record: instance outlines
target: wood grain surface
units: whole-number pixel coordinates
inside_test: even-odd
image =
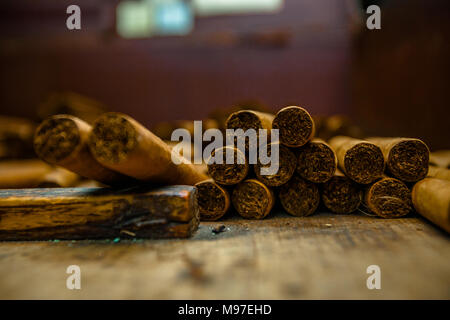
[[[450,237],[418,216],[410,216],[398,219],[380,219],[362,215],[336,215],[325,213],[302,218],[293,217],[280,213],[263,220],[247,221],[233,215],[223,221],[202,223],[194,238],[178,240],[115,240],[20,242],[0,242],[0,299],[38,299],[45,298],[68,299],[315,299],[450,299]],[[66,268],[70,265],[79,265],[81,269],[81,290],[67,290],[66,285]],[[381,290],[368,290],[366,284],[368,266],[374,264],[381,268]],[[225,225],[223,232],[216,233],[212,230]]]

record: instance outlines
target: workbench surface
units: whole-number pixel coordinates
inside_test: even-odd
[[[13,242],[0,242],[0,299],[35,299],[39,298],[72,299],[296,299],[450,299],[450,237],[418,216],[385,220],[362,215],[336,215],[324,213],[304,218],[297,218],[278,213],[270,218],[259,221],[251,221],[233,217],[217,222],[203,222],[194,238],[183,240],[132,240]],[[66,289],[67,270],[68,265],[78,265],[81,269],[81,290]],[[381,270],[381,290],[369,290],[366,285],[368,265],[378,265]],[[223,232],[215,234],[212,229],[225,225]]]

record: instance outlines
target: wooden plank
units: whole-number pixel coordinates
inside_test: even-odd
[[[251,221],[232,216],[223,221],[202,223],[194,237],[188,240],[123,240],[117,243],[109,241],[11,242],[0,242],[0,299],[30,298],[85,299],[328,299],[450,299],[450,237],[418,216],[410,216],[398,219],[381,219],[360,215],[338,215],[323,213],[302,218],[292,217],[279,213],[267,219]],[[81,290],[66,290],[66,267],[77,264],[81,269]],[[366,272],[367,266],[376,264],[381,268],[381,290],[369,290],[365,284],[369,276]],[[224,231],[216,234],[212,229],[225,225]]]

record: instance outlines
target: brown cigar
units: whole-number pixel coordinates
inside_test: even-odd
[[[450,169],[450,150],[441,150],[430,153],[430,157],[429,164],[435,166]]]
[[[288,148],[278,143],[279,147],[279,155],[278,170],[275,174],[263,175],[261,173],[261,168],[268,167],[272,165],[271,163],[263,165],[259,160],[254,166],[254,171],[257,179],[265,184],[265,185],[274,187],[276,186],[280,186],[288,182],[294,173],[297,163],[297,159],[294,153]],[[267,153],[270,158],[272,151],[272,148],[270,147],[276,143],[270,143],[267,147]]]
[[[335,173],[337,165],[337,158],[332,148],[322,140],[318,139],[314,139],[298,150],[298,158],[297,173],[303,178],[314,183],[322,183],[328,181]]]
[[[449,180],[450,182],[450,170],[448,169],[438,167],[430,166],[429,168],[428,175],[426,176],[440,179]]]
[[[53,167],[38,159],[31,159],[27,160],[9,160],[0,162],[0,189],[5,189],[26,188],[35,187],[42,182],[45,176],[53,171]]]
[[[0,240],[37,240],[60,239],[86,239],[123,237],[130,238],[182,238],[191,236],[198,226],[198,210],[195,197],[196,189],[190,186],[171,186],[156,189],[136,188],[129,188],[125,190],[119,190],[104,188],[65,188],[6,190],[0,191]]]
[[[420,181],[415,184],[412,190],[412,200],[414,207],[418,213],[443,229],[450,233],[450,181],[433,178],[427,178]]]
[[[357,210],[362,200],[362,190],[358,185],[339,171],[337,171],[335,175],[329,180],[323,184],[321,197],[324,204],[330,211],[340,214],[346,214],[351,213]]]
[[[79,182],[80,176],[70,171],[60,167],[57,167],[43,177],[42,181],[36,187],[47,188],[55,188],[60,187],[64,188],[77,186]]]
[[[371,142],[366,141],[343,136],[338,136],[333,138],[329,142],[330,146],[335,150],[340,168],[347,176],[356,182],[362,184],[370,184],[382,177],[384,169],[384,161],[383,154],[380,148]]]
[[[225,185],[233,185],[238,183],[245,179],[247,175],[249,170],[249,166],[244,154],[238,148],[230,146],[226,146],[215,150],[211,153],[211,157],[208,161],[207,167],[209,176],[214,179],[217,183]],[[226,160],[227,158],[227,152],[230,152],[231,150],[233,157],[233,163],[228,164]],[[220,155],[222,155],[222,163],[212,163],[212,156],[220,159]]]
[[[206,175],[200,172],[191,164],[186,162],[186,159],[176,154],[172,155],[171,148],[158,137],[132,118],[124,114],[111,112],[103,115],[95,121],[93,127],[89,140],[89,147],[96,160],[106,167],[139,180],[158,183],[194,185],[196,183],[207,179]]]
[[[256,179],[247,179],[236,185],[232,193],[232,203],[237,212],[243,217],[249,219],[262,219],[268,215],[273,207],[275,200],[273,191]]]
[[[401,138],[377,138],[368,138],[367,140],[377,145],[382,150],[386,164],[386,168],[389,174],[396,178],[406,182],[414,182],[423,179],[427,175],[429,158],[429,150],[425,143],[419,139]]]
[[[93,157],[88,148],[87,141],[92,128],[91,126],[82,120],[70,115],[56,115],[42,122],[35,133],[34,142],[34,147],[37,155],[46,162],[63,167],[78,174],[83,177],[101,182],[108,185],[118,185],[124,183],[128,184],[132,182],[132,179],[104,167]]]
[[[200,218],[203,221],[212,221],[220,219],[228,210],[230,206],[230,198],[229,194],[227,190],[210,179],[200,182],[195,185],[197,189],[197,200],[199,208]]]
[[[407,186],[400,180],[393,178],[385,177],[368,187],[365,193],[364,199],[366,207],[372,212],[383,218],[395,218],[407,215],[412,210],[411,193]]]
[[[318,188],[316,185],[298,176],[294,175],[292,179],[287,183],[280,187],[279,196],[282,207],[291,215],[300,217],[304,216],[308,216],[314,213],[318,207],[320,200],[320,196]]]
[[[296,106],[289,106],[280,110],[275,117],[272,124],[273,129],[279,129],[279,138],[281,143],[289,147],[300,147],[304,145],[313,138],[315,130],[314,122],[311,116],[304,108]]]

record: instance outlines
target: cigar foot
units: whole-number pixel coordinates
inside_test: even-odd
[[[268,215],[274,204],[274,197],[273,193],[269,188],[259,181],[254,179],[247,179],[237,185],[233,191],[232,196],[232,203],[237,212],[243,217],[249,219],[262,219]]]
[[[328,181],[323,185],[322,192],[322,200],[325,206],[334,213],[343,214],[351,213],[357,210],[362,200],[362,193],[360,189],[357,184],[345,176],[334,176]]]
[[[362,184],[368,184],[373,182],[382,177],[384,169],[384,159],[381,150],[373,144],[369,143],[360,143],[355,145],[347,151],[344,162],[345,170],[346,175],[356,182]]]
[[[200,219],[204,221],[212,221],[220,219],[227,211],[230,205],[230,200],[228,192],[223,188],[211,180],[207,180],[198,183],[195,185],[197,189],[197,199],[199,210],[200,215]]]
[[[282,186],[281,186],[279,194],[280,201],[284,209],[291,215],[301,217],[310,215],[315,212],[319,204],[320,198],[318,187],[314,184],[295,175],[289,182]]]
[[[390,173],[397,178],[403,181],[410,182],[414,182],[422,179],[426,177],[428,171],[429,151],[426,145],[421,140],[404,140],[395,145],[390,151],[387,163],[387,167]]]
[[[277,113],[273,121],[272,126],[273,129],[278,129],[279,131],[280,142],[289,147],[300,147],[307,143],[314,135],[314,123],[312,118],[308,112],[303,108],[296,106],[290,106],[282,109]]]
[[[302,178],[315,183],[323,183],[329,180],[335,174],[337,163],[336,157],[334,152],[326,143],[313,141],[302,147],[299,153],[297,168],[297,172]]]

